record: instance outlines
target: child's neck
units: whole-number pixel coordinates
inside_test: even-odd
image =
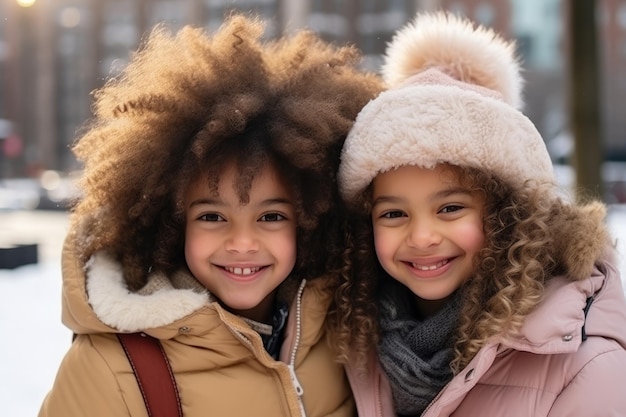
[[[425,319],[439,311],[448,301],[450,297],[445,298],[436,300],[428,300],[415,296],[414,301],[414,305],[417,315],[419,319]]]
[[[273,317],[275,309],[276,297],[274,291],[262,300],[260,304],[250,309],[242,310],[232,309],[225,305],[225,308],[235,314],[260,323],[272,324]]]

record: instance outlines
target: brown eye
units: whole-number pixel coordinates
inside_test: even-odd
[[[383,218],[397,218],[404,217],[404,213],[400,211],[389,211],[384,213],[380,216]]]
[[[285,216],[279,213],[268,213],[262,216],[261,216],[259,220],[261,221],[270,222],[274,222],[283,220],[287,220]]]
[[[207,213],[209,214],[204,214],[197,219],[199,220],[208,222],[212,222],[225,221],[223,217],[218,214],[214,213]]]
[[[465,207],[458,205],[451,205],[443,207],[440,211],[440,213],[450,213],[458,211],[463,209]]]

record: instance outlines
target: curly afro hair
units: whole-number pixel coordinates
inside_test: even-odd
[[[207,175],[210,184],[218,185],[220,169],[233,160],[239,171],[239,193],[243,203],[254,177],[266,163],[272,163],[286,179],[295,194],[298,217],[298,259],[294,273],[309,278],[331,266],[339,267],[342,247],[341,209],[336,188],[336,174],[342,144],[359,110],[382,90],[382,82],[376,75],[358,69],[359,53],[353,46],[336,46],[323,41],[307,30],[272,41],[261,41],[265,25],[261,20],[232,14],[215,34],[210,35],[201,29],[186,27],[174,34],[160,24],[152,31],[121,75],[111,79],[95,94],[94,115],[72,149],[85,166],[80,182],[81,196],[72,209],[71,236],[76,252],[84,263],[97,251],[105,250],[122,263],[128,288],[136,290],[145,284],[148,271],[153,269],[169,272],[184,266],[184,212],[181,202],[187,186],[201,175]]]

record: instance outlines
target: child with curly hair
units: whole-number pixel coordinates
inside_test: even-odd
[[[168,360],[179,396],[178,411],[183,416],[354,416],[354,403],[345,373],[327,339],[326,317],[343,263],[344,235],[336,176],[342,144],[359,110],[383,89],[379,77],[358,69],[359,52],[353,47],[327,44],[307,30],[272,41],[261,41],[266,23],[254,18],[232,15],[213,36],[188,26],[174,34],[161,26],[155,28],[123,73],[95,93],[95,116],[73,149],[85,166],[80,183],[82,194],[71,214],[70,230],[63,251],[63,321],[76,335],[40,412],[39,416],[148,416],[143,395],[118,336],[133,332],[158,340]]]
[[[382,75],[391,88],[363,107],[344,145],[338,178],[340,190],[356,219],[352,231],[352,278],[340,285],[332,318],[342,359],[347,362],[360,416],[552,416],[626,416],[626,398],[618,387],[626,385],[626,304],[608,232],[603,223],[605,208],[601,202],[573,203],[558,189],[544,142],[532,123],[519,111],[521,78],[513,44],[468,20],[441,12],[421,15],[395,35],[388,48]]]

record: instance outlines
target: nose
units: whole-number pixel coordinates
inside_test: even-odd
[[[420,249],[424,249],[441,244],[442,239],[442,235],[437,226],[434,222],[427,220],[419,220],[415,219],[410,222],[406,242],[409,247]]]
[[[225,248],[228,252],[237,253],[256,253],[259,249],[259,241],[253,230],[251,228],[243,226],[233,226],[225,242]]]

